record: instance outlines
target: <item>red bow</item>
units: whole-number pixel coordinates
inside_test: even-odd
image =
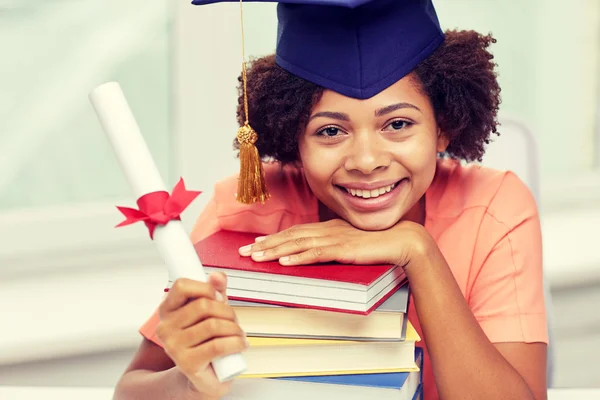
[[[182,178],[180,178],[171,195],[166,191],[151,192],[140,197],[137,201],[139,209],[116,206],[127,219],[119,224],[115,227],[120,227],[142,221],[144,222],[149,231],[151,239],[153,239],[153,234],[157,225],[165,225],[172,220],[180,220],[180,215],[187,207],[201,192],[199,191],[187,191]]]

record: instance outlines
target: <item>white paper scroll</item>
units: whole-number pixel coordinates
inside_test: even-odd
[[[101,124],[111,144],[136,199],[148,193],[167,190],[140,130],[119,84],[115,82],[109,82],[97,87],[90,93],[89,97]],[[163,226],[157,226],[154,233],[154,241],[168,269],[169,278],[174,281],[180,278],[186,278],[206,282],[207,278],[202,265],[192,244],[180,221],[174,220]],[[230,380],[245,371],[247,367],[245,360],[241,354],[236,354],[211,361],[218,379],[222,382]]]

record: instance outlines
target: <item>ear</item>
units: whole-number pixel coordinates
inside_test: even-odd
[[[447,136],[438,128],[437,141],[437,153],[441,153],[445,152],[449,144],[449,140]]]

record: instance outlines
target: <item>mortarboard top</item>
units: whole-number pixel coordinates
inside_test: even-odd
[[[376,95],[404,77],[438,48],[443,42],[444,36],[431,0],[197,0],[192,0],[193,5],[205,5],[224,2],[239,2],[241,7],[243,2],[278,2],[277,9],[278,28],[275,61],[278,65],[292,74],[322,87],[352,98],[366,99]],[[269,196],[265,183],[260,159],[255,145],[257,134],[247,122],[246,66],[242,63],[246,122],[238,132],[241,164],[237,198],[242,203],[264,202]]]
[[[277,6],[278,28],[276,63],[289,72],[306,80],[349,97],[365,99],[373,96],[395,83],[410,72],[443,42],[444,36],[431,0],[281,0]],[[200,5],[222,2],[234,2],[239,0],[193,0],[191,4]],[[242,0],[246,2],[274,2],[274,0]]]

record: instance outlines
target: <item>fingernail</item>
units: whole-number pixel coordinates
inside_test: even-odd
[[[264,253],[264,251],[258,251],[260,252],[256,252],[252,253],[252,256],[256,258],[260,258],[263,257]]]
[[[247,245],[239,248],[239,252],[242,253],[246,254],[250,253],[252,246],[253,245]]]
[[[260,242],[265,240],[267,238],[264,236],[260,236],[255,238],[255,242]]]
[[[290,261],[290,257],[288,256],[284,256],[279,259],[280,263],[288,263]]]
[[[224,299],[223,295],[219,292],[217,290],[216,295],[217,296],[215,296],[217,300],[222,302]]]

